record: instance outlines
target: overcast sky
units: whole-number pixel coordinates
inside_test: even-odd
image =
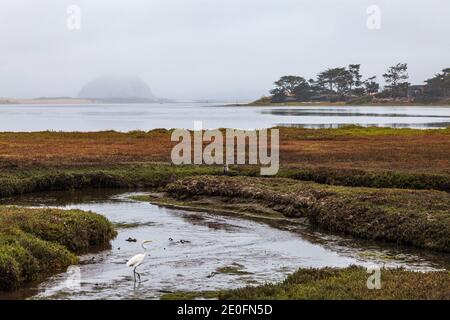
[[[311,78],[324,68],[361,63],[364,76],[376,75],[380,78],[387,66],[400,62],[408,62],[411,83],[419,83],[445,67],[450,67],[450,0],[445,0],[178,0],[0,0],[0,97],[76,96],[81,86],[94,77],[111,74],[136,74],[147,82],[157,97],[188,99],[214,98],[219,99],[253,99],[267,93],[276,79],[282,75],[293,74]],[[381,30],[371,30],[365,25],[369,16],[365,10],[374,3],[381,8]],[[78,5],[81,10],[81,30],[71,30],[66,27],[68,5]]]

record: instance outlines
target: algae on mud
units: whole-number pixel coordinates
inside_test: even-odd
[[[85,212],[78,210],[36,209],[0,206],[0,291],[15,289],[22,285],[42,278],[77,263],[77,253],[83,253],[95,246],[106,246],[112,238],[116,237],[116,232],[110,222],[102,216],[89,212]]]

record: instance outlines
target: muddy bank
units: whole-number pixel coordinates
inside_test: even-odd
[[[237,203],[256,203],[261,206],[272,215],[280,215],[291,218],[305,218],[313,225],[334,233],[346,234],[363,239],[393,243],[444,252],[450,252],[450,200],[448,193],[436,191],[356,188],[328,186],[288,179],[273,179],[238,177],[204,177],[182,179],[168,185],[165,189],[167,195],[178,200],[195,200],[197,196],[208,196],[223,197]],[[236,207],[239,211],[239,206],[229,204]]]

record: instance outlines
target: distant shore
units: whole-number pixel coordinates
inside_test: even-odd
[[[445,101],[429,103],[410,102],[368,103],[357,103],[357,104],[342,102],[279,102],[277,103],[257,100],[249,103],[232,103],[226,104],[226,106],[233,107],[271,107],[269,106],[278,107],[294,107],[298,106],[315,107],[327,107],[334,106],[338,107],[353,106],[370,106],[393,107],[402,106],[406,107],[410,106],[433,107],[450,107],[450,101]],[[143,101],[106,101],[91,99],[63,98],[48,98],[26,99],[4,98],[0,98],[0,105],[58,105],[71,104],[76,105],[91,104],[114,103],[118,104],[123,103],[143,103]],[[163,101],[147,101],[152,102],[165,102]]]
[[[169,99],[161,99],[155,100],[140,98],[116,98],[94,99],[87,99],[64,97],[45,97],[43,98],[26,99],[4,98],[0,98],[0,105],[38,105],[42,104],[49,105],[74,104],[74,105],[93,104],[100,104],[109,103],[113,104],[130,103],[155,103],[174,102]]]
[[[35,105],[42,104],[89,104],[98,103],[98,101],[85,99],[67,98],[54,98],[32,99],[18,99],[0,98],[0,105],[4,105],[25,104],[37,104]]]
[[[450,107],[450,101],[446,101],[430,103],[408,102],[409,103],[401,102],[377,103],[364,103],[352,104],[344,102],[282,102],[278,103],[270,102],[265,102],[253,101],[255,102],[245,103],[228,104],[228,106],[253,107],[267,107],[272,106],[287,107],[291,106],[294,107],[298,106],[315,107],[333,106],[340,107],[363,106],[386,107],[398,107],[402,106],[407,107],[409,106],[414,107]]]

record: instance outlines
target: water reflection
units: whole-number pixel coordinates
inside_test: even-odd
[[[408,128],[411,129],[444,129],[450,127],[450,122],[431,122],[429,123],[394,123],[378,124],[374,123],[368,124],[359,124],[360,126],[365,127],[386,127],[402,129]],[[299,123],[291,124],[293,123],[281,123],[276,126],[285,127],[296,128],[319,129],[334,129],[347,127],[355,124],[352,123],[319,123],[315,124]]]
[[[447,127],[450,120],[450,107],[397,107],[391,106],[375,107],[365,107],[351,106],[333,107],[329,106],[321,107],[265,107],[225,106],[221,104],[189,103],[150,103],[148,104],[104,104],[82,105],[6,105],[0,106],[0,131],[43,131],[47,130],[62,131],[93,131],[112,130],[121,131],[142,130],[146,131],[158,128],[180,128],[193,129],[194,121],[203,121],[203,129],[226,128],[253,129],[269,128],[279,124],[286,125],[297,125],[314,128],[323,124],[339,126],[343,124],[389,126],[399,124],[403,127],[409,126],[413,128],[432,128]]]
[[[330,109],[291,109],[293,110],[285,109],[272,109],[268,110],[264,110],[260,111],[264,114],[267,114],[283,116],[296,116],[309,117],[313,116],[330,117],[396,117],[410,117],[419,118],[423,117],[428,118],[448,118],[450,121],[450,117],[444,117],[440,115],[411,114],[405,113],[392,113],[388,112],[376,113],[370,113],[363,110],[362,111],[358,109],[353,110],[343,109],[339,110],[339,109],[334,110]]]

